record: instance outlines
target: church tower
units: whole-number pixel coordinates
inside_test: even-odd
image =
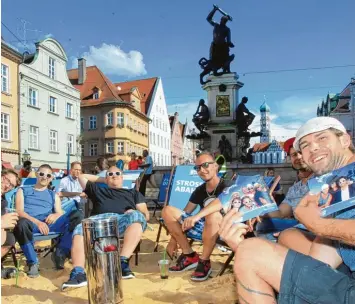
[[[263,103],[260,107],[260,112],[261,116],[260,123],[261,130],[260,131],[262,134],[260,138],[260,142],[263,143],[270,143],[271,137],[270,118],[270,108],[267,104],[265,99]]]

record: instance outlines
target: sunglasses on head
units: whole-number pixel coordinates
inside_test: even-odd
[[[202,167],[203,168],[206,169],[208,168],[210,164],[214,164],[216,162],[212,161],[214,162],[210,161],[212,162],[205,162],[200,165],[195,165],[194,168],[196,171],[200,171]]]
[[[42,172],[40,172],[37,174],[41,177],[47,176],[45,177],[50,178],[52,177],[52,174],[46,174]]]
[[[115,172],[108,172],[107,175],[109,177],[111,177],[115,175],[118,176],[122,175],[123,174],[119,171]]]

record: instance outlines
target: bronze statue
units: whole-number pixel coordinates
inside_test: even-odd
[[[207,21],[214,27],[213,34],[213,40],[210,47],[210,53],[209,60],[203,57],[199,60],[199,64],[204,71],[200,74],[200,83],[203,85],[209,81],[204,81],[203,77],[207,75],[212,71],[214,76],[219,76],[225,73],[230,73],[230,63],[234,60],[234,55],[229,55],[229,49],[234,47],[234,45],[231,41],[231,33],[230,29],[226,25],[228,21],[232,21],[232,17],[219,8],[218,6],[214,5],[213,10],[208,14]],[[223,15],[221,19],[220,23],[214,21],[213,17],[217,10]],[[222,68],[222,73],[217,71]]]
[[[247,109],[246,104],[248,101],[248,97],[244,96],[241,101],[236,110],[236,121],[238,128],[238,133],[241,133],[246,132],[253,121],[255,117],[256,116]]]
[[[210,118],[210,115],[208,107],[205,105],[205,101],[202,99],[201,99],[197,108],[196,112],[193,116],[192,122],[194,123],[196,127],[200,132],[201,134],[204,133],[204,129]]]
[[[222,135],[221,137],[221,141],[220,139],[219,142],[218,148],[220,152],[220,154],[222,154],[227,162],[230,162],[232,159],[232,147],[228,139],[227,140],[225,135]]]

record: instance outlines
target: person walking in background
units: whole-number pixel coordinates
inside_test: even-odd
[[[109,164],[107,159],[103,157],[101,157],[97,159],[96,166],[95,165],[96,174],[100,177],[106,177],[106,173],[109,167]]]
[[[20,178],[26,178],[35,177],[35,173],[33,171],[32,166],[32,162],[28,160],[24,162],[23,166],[20,170]]]
[[[140,181],[140,185],[139,192],[143,195],[145,196],[147,180],[149,182],[153,188],[157,188],[157,186],[154,179],[153,172],[153,161],[151,156],[149,155],[148,150],[143,150],[144,163],[140,165],[140,167],[145,169],[145,171],[142,180]]]

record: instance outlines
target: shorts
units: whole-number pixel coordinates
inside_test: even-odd
[[[193,227],[187,231],[186,236],[193,239],[202,241],[202,234],[204,229],[205,219],[203,218],[199,220],[199,221],[195,223],[194,227]],[[181,216],[180,224],[182,224],[185,219],[193,215],[189,213],[183,212]]]
[[[6,238],[5,243],[1,246],[6,247],[11,247],[15,245],[16,241],[15,237],[12,231],[10,231],[6,230]]]
[[[344,243],[337,241],[333,241],[333,245],[336,249],[343,261],[350,269],[353,273],[355,270],[355,246],[348,245]],[[354,219],[355,217],[355,208],[348,210],[337,215],[336,216],[337,219]]]
[[[280,287],[280,291],[277,303],[282,304],[291,303],[298,304],[303,303],[316,304],[350,304],[355,303],[355,280],[323,263],[308,256],[289,250],[284,263]]]
[[[91,219],[106,219],[112,217],[117,217],[119,229],[119,237],[123,237],[124,234],[127,228],[134,223],[140,223],[142,226],[142,231],[145,231],[147,224],[146,220],[143,214],[136,210],[134,211],[129,213],[123,214],[112,213],[108,213],[96,215],[89,217]],[[78,224],[75,228],[73,232],[73,238],[75,235],[79,235],[83,236],[83,229],[82,224]]]

